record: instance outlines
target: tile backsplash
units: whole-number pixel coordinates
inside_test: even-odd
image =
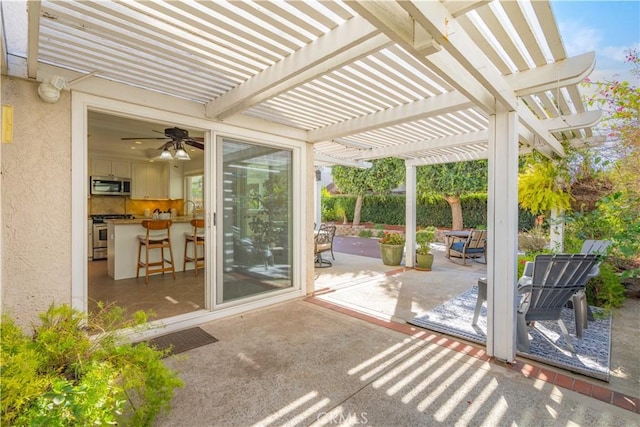
[[[152,213],[157,207],[162,212],[166,212],[173,208],[177,209],[178,215],[183,215],[183,199],[175,200],[132,200],[126,197],[126,204],[127,214],[132,214],[136,216],[143,216],[145,209],[149,209]]]
[[[173,208],[177,209],[179,215],[183,214],[183,199],[173,200],[133,200],[127,197],[107,196],[92,196],[88,201],[88,210],[89,214],[130,214],[136,216],[143,216],[145,209],[152,211],[157,208],[163,212],[168,211]]]

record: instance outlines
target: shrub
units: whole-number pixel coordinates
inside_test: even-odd
[[[52,306],[40,316],[41,324],[34,329],[32,336],[26,336],[9,316],[4,314],[0,323],[2,380],[1,389],[2,399],[0,424],[5,425],[28,425],[75,426],[117,424],[149,426],[160,412],[169,411],[174,389],[183,385],[182,381],[162,363],[162,358],[168,353],[141,343],[134,345],[122,342],[116,332],[116,328],[139,327],[148,321],[145,313],[137,312],[133,321],[124,321],[123,309],[116,307],[102,308],[97,314],[88,317],[66,305]],[[91,336],[90,331],[100,332]]]
[[[548,232],[541,227],[537,226],[528,231],[521,233],[518,237],[518,243],[519,249],[527,253],[537,253],[541,252],[545,250],[547,246],[547,242]]]
[[[526,262],[533,262],[535,259],[535,253],[527,253],[529,254],[522,255],[518,255],[517,268],[517,278],[519,279],[523,275]]]
[[[334,218],[335,218],[342,221],[342,222],[346,224],[347,222],[347,217],[345,208],[340,203],[336,203],[335,207],[334,208]]]
[[[379,224],[404,225],[406,204],[404,195],[389,195],[385,196],[367,195],[363,197],[363,204],[361,214],[361,221]],[[417,225],[423,227],[431,225],[438,227],[452,227],[451,209],[446,201],[440,197],[432,200],[418,199],[416,205]],[[487,225],[487,194],[472,194],[461,197],[463,213],[463,222],[466,227],[480,228]],[[335,217],[334,206],[339,202],[344,208],[348,218],[353,218],[356,197],[348,196],[335,196],[327,197],[323,195],[322,202],[322,215],[324,221],[340,221],[343,217]],[[518,230],[525,230],[533,228],[536,216],[525,210],[520,209],[518,219]]]
[[[360,230],[358,234],[358,237],[364,238],[368,238],[372,237],[373,234],[371,230],[365,229],[361,230]]]
[[[601,264],[599,276],[593,278],[587,283],[586,290],[587,300],[589,304],[604,308],[608,310],[622,306],[625,298],[625,289],[616,273],[611,265],[605,262]]]
[[[379,230],[384,230],[384,224],[375,224],[373,227],[374,229]]]
[[[383,238],[385,234],[384,230],[380,230],[379,232],[378,230],[377,237],[379,238]]]

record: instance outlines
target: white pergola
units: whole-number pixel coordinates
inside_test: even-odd
[[[594,68],[594,52],[567,58],[549,2],[545,1],[246,1],[129,1],[1,2],[3,20],[2,73],[46,82],[60,74],[70,84],[111,81],[189,101],[210,120],[242,125],[254,121],[273,124],[273,132],[303,134],[314,147],[316,166],[338,164],[362,166],[372,159],[394,157],[405,159],[407,178],[407,230],[415,229],[415,168],[424,165],[480,159],[489,160],[488,244],[488,354],[509,362],[515,358],[515,301],[517,222],[517,155],[535,150],[551,158],[565,156],[563,144],[591,138],[590,127],[600,119],[599,111],[586,111],[577,86]],[[408,232],[408,249],[416,245]]]

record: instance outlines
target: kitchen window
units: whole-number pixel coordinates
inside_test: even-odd
[[[194,209],[198,210],[202,210],[204,206],[204,175],[194,175],[185,177],[186,194],[185,201],[191,201],[194,203],[186,203],[184,208],[185,210],[184,215],[192,215]]]

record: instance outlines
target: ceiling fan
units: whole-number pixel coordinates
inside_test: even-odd
[[[164,132],[153,130],[156,132],[163,134],[165,137],[150,137],[146,138],[130,137],[121,138],[121,140],[134,140],[149,139],[160,140],[168,138],[171,139],[157,149],[162,151],[158,159],[165,160],[170,160],[174,159],[181,160],[191,160],[188,154],[184,149],[184,145],[188,145],[204,151],[204,139],[199,137],[190,137],[188,131],[177,127],[163,129]],[[174,150],[175,154],[171,154],[170,150]]]

